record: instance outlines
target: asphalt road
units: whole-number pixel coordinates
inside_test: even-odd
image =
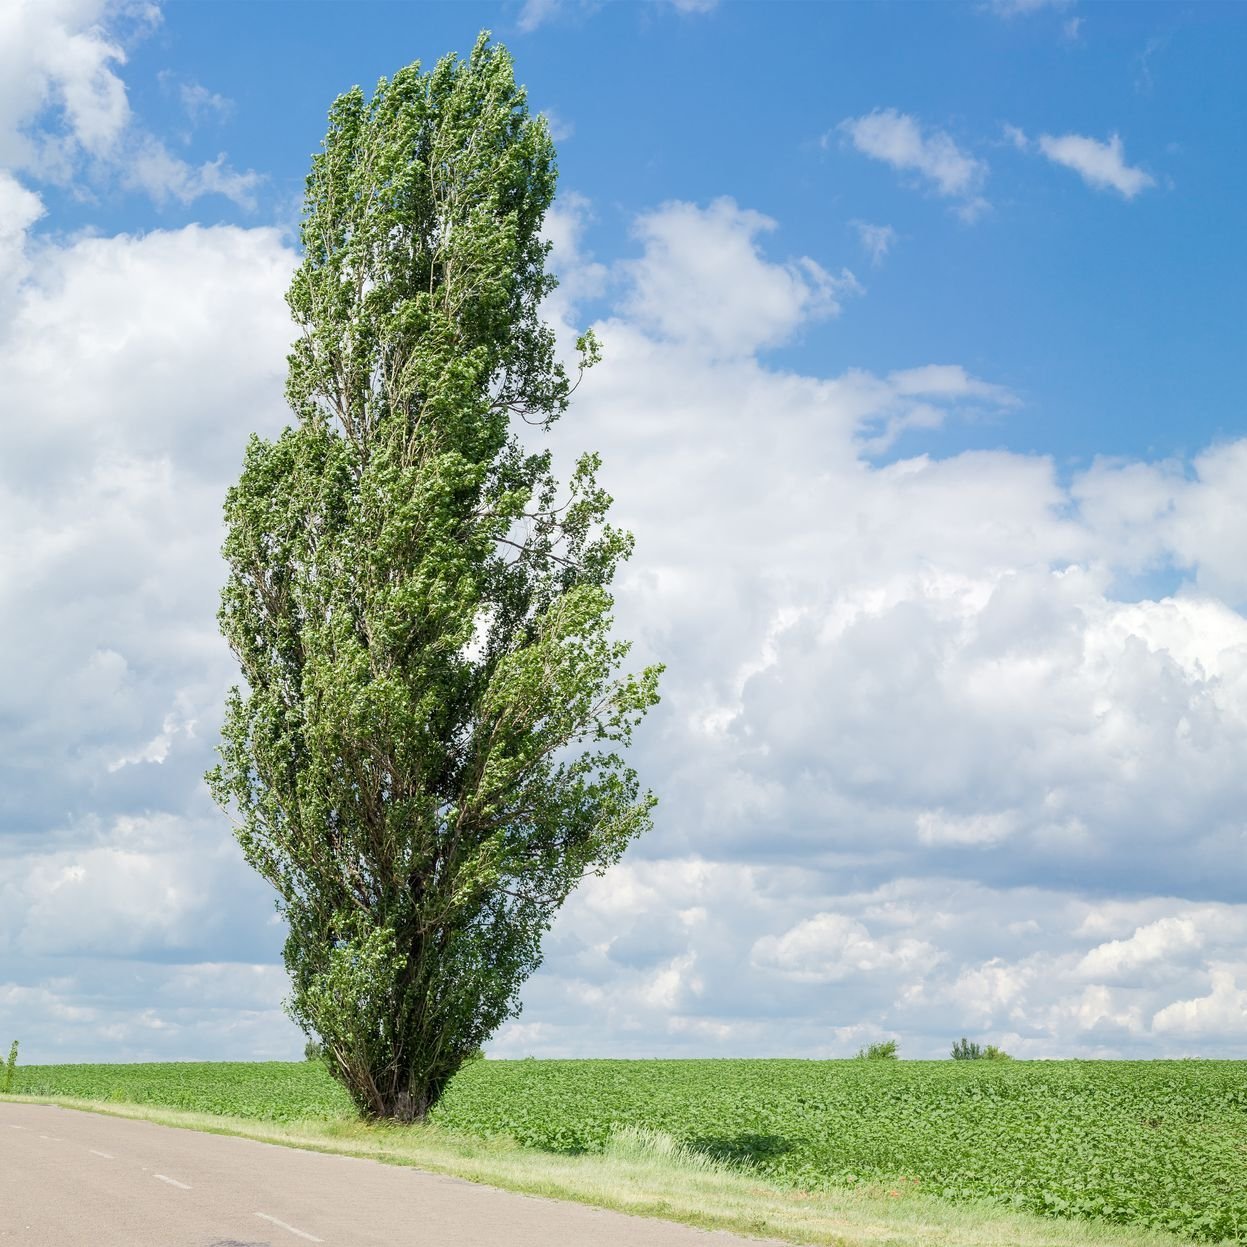
[[[308,1242],[340,1247],[756,1247],[759,1241],[498,1190],[461,1180],[363,1159],[322,1154],[48,1106],[0,1102],[0,1247],[295,1247]]]

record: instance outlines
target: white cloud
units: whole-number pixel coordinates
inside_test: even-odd
[[[1232,552],[1240,547],[1247,446],[1217,446],[1184,470],[1145,464],[1100,464],[1064,486],[1047,459],[999,452],[910,457],[873,466],[869,457],[978,403],[1008,411],[1010,395],[950,364],[822,379],[766,370],[750,354],[707,358],[676,321],[638,313],[664,289],[658,263],[615,270],[638,285],[598,327],[607,354],[558,436],[603,450],[609,487],[639,541],[636,563],[620,593],[620,630],[669,664],[663,707],[636,760],[661,797],[659,827],[630,872],[614,873],[570,908],[528,1007],[556,1023],[542,1051],[591,1052],[600,1034],[664,1034],[664,1052],[772,1050],[778,1032],[792,1051],[844,1054],[863,1042],[856,1018],[902,1036],[911,1055],[941,1055],[966,1025],[1031,1055],[1166,1053],[1173,1033],[1149,1024],[1240,937],[1204,909],[1240,889],[1241,818],[1247,791],[1237,760],[1247,748],[1247,620],[1208,593],[1247,588]],[[694,953],[703,991],[665,1012],[646,1006],[637,968]],[[1193,587],[1165,600],[1115,601],[1115,574],[1142,563],[1188,567]],[[894,956],[903,939],[929,946],[936,970],[855,974],[853,964]],[[562,979],[573,965],[576,983],[606,986],[583,1025],[564,1013]],[[684,305],[716,304],[718,269],[683,269]],[[1175,976],[1155,950],[1191,924],[1200,933]],[[814,979],[842,975],[834,1015],[846,1028],[836,1041]],[[836,891],[845,869],[880,889],[867,906]],[[694,930],[670,925],[663,915],[694,904],[708,915]],[[755,283],[765,291],[784,269],[754,251]],[[1139,897],[1122,908],[1080,896],[1079,885]],[[719,226],[753,245],[751,222],[739,209]],[[882,900],[891,885],[910,899]]]
[[[852,223],[857,233],[860,244],[870,259],[873,266],[879,266],[886,257],[897,239],[896,231],[892,226],[872,224],[864,221],[854,221]]]
[[[159,204],[171,198],[185,204],[209,194],[220,194],[244,208],[255,208],[255,192],[263,180],[260,175],[252,171],[241,173],[229,167],[223,153],[214,160],[194,166],[170,153],[162,143],[148,137],[138,144],[128,158],[121,180],[128,186],[145,191]]]
[[[11,174],[0,168],[0,327],[4,323],[10,303],[29,271],[28,236],[30,228],[44,214],[44,207],[40,197],[21,185]]]
[[[1221,966],[1241,948],[1247,905],[1197,905],[1162,898],[1130,903],[1097,902],[1067,891],[1026,887],[1001,889],[956,880],[900,877],[857,892],[838,887],[837,873],[812,865],[707,863],[704,859],[635,858],[575,895],[550,936],[545,970],[526,991],[526,1019],[505,1028],[491,1049],[499,1054],[625,1055],[640,1043],[648,1054],[766,1055],[777,1050],[811,1056],[845,1056],[880,1035],[897,1036],[907,1057],[946,1057],[951,1041],[964,1033],[1022,1056],[1129,1056],[1190,1051],[1181,1028],[1192,981],[1211,985],[1219,1021],[1196,1034],[1205,1054],[1232,1054],[1239,1032],[1227,1024],[1238,995],[1223,988]],[[1080,965],[1096,941],[1091,930],[1134,922],[1150,914],[1154,922],[1193,916],[1203,933],[1203,951],[1166,976],[1152,962],[1150,974],[1088,984]],[[693,895],[705,915],[693,925],[672,921],[671,913]],[[1026,922],[1006,921],[1017,912],[1034,916]],[[1199,1002],[1196,1019],[1212,1007]]]
[[[1022,129],[1009,123],[1003,123],[1002,130],[1005,140],[1018,150],[1027,152],[1031,145],[1030,139]]]
[[[103,178],[152,194],[158,201],[171,197],[187,202],[204,194],[218,193],[251,208],[260,175],[231,169],[223,156],[196,166],[175,156],[135,118],[120,71],[126,60],[120,30],[138,25],[140,31],[160,20],[158,8],[124,5],[107,0],[12,0],[0,8],[0,165],[56,184],[88,184]],[[212,107],[222,99],[209,93],[193,97],[196,108]]]
[[[1011,18],[1031,15],[1046,9],[1061,10],[1071,7],[1075,0],[986,0],[984,6],[985,10],[1003,18]]]
[[[1162,918],[1140,927],[1127,939],[1108,941],[1093,948],[1084,956],[1077,967],[1078,973],[1098,981],[1121,980],[1158,964],[1172,966],[1175,960],[1186,960],[1186,955],[1197,951],[1203,946],[1203,937],[1195,920],[1189,916]]]
[[[919,842],[929,845],[995,845],[1009,838],[1019,828],[1019,819],[1011,812],[1000,813],[982,812],[966,816],[951,815],[940,809],[920,811],[916,821]]]
[[[179,83],[178,92],[182,105],[192,123],[198,123],[209,118],[224,119],[233,112],[233,101],[193,80]]]
[[[517,28],[524,33],[530,33],[551,22],[570,13],[582,16],[596,12],[601,6],[602,0],[525,0],[517,18]],[[680,14],[706,14],[717,8],[719,0],[654,0],[658,8],[666,8]]]
[[[1206,1041],[1215,1040],[1241,1041],[1247,1010],[1247,970],[1242,964],[1219,964],[1212,966],[1210,971],[1211,989],[1206,995],[1174,1002],[1159,1010],[1152,1019],[1152,1027],[1156,1032]]]
[[[833,312],[844,291],[812,260],[772,261],[759,244],[774,223],[726,199],[706,207],[669,204],[638,221],[636,257],[610,267],[583,255],[589,205],[566,202],[547,224],[564,281],[551,310],[570,319],[576,298],[610,299],[598,326],[607,353],[553,437],[557,454],[600,447],[619,522],[637,531],[638,552],[617,587],[620,633],[637,638],[636,660],[668,660],[663,704],[640,735],[635,763],[662,799],[656,830],[615,870],[576,895],[551,935],[545,970],[527,988],[527,1017],[498,1037],[498,1052],[848,1052],[881,1033],[900,1035],[906,1055],[941,1055],[966,1028],[1021,1055],[1163,1054],[1188,1044],[1229,1052],[1246,918],[1242,811],[1247,805],[1247,622],[1233,604],[1247,599],[1247,442],[1213,446],[1188,464],[1101,463],[1067,483],[1048,459],[993,450],[938,456],[938,428],[984,407],[1007,417],[1010,394],[950,362],[822,376],[765,366],[756,355]],[[294,1054],[299,1042],[275,1008],[283,987],[267,889],[248,871],[201,786],[232,665],[215,629],[220,507],[249,430],[280,428],[288,320],[281,296],[295,258],[273,230],[192,229],[44,244],[11,287],[0,336],[7,400],[26,417],[8,433],[0,475],[0,643],[12,661],[0,695],[0,758],[7,804],[0,830],[0,1033],[41,1033],[45,1056]],[[1178,567],[1189,583],[1164,600],[1119,600],[1115,578],[1137,567]],[[16,222],[34,220],[39,200],[2,180]],[[30,243],[12,223],[0,245],[29,258]],[[140,922],[127,915],[148,893],[155,899]]]
[[[585,251],[585,234],[593,217],[591,205],[583,196],[570,192],[562,195],[547,214],[543,223],[543,238],[552,245],[549,263],[552,271],[559,274],[559,285],[550,301],[550,316],[556,319],[564,319],[573,315],[577,301],[601,297],[609,285],[609,271],[607,266],[591,258]]]
[[[112,846],[43,856],[32,864],[24,879],[24,924],[18,944],[26,955],[68,954],[122,957],[198,944],[196,936],[213,903],[214,880],[204,875],[202,858],[198,854],[135,852]]]
[[[10,401],[31,415],[9,431],[0,486],[0,634],[17,658],[0,692],[6,808],[0,824],[0,956],[25,1008],[49,1020],[39,1042],[87,1057],[90,1028],[58,1017],[85,989],[54,985],[65,964],[96,956],[111,965],[89,988],[95,998],[118,990],[148,958],[275,957],[276,934],[265,929],[272,905],[205,796],[200,775],[211,763],[215,726],[234,665],[212,622],[219,583],[220,505],[249,430],[280,426],[282,363],[291,332],[281,297],[295,259],[274,230],[188,229],[42,245],[10,291],[7,317],[0,316],[0,364]],[[289,1024],[280,1022],[277,988],[264,1015],[265,1038],[239,1018],[236,1039],[272,1052],[275,1034],[294,1052]],[[139,1006],[107,1005],[100,1014],[119,1043],[137,1043]],[[168,1022],[166,1055],[202,1032],[202,1017]],[[38,201],[19,189],[13,199],[30,220]],[[9,236],[4,245],[27,255],[29,242]]]
[[[194,737],[195,719],[181,717],[176,713],[170,713],[165,716],[160,732],[138,748],[120,756],[108,764],[109,773],[114,772],[124,767],[148,763],[163,764],[169,756],[175,742],[179,736],[190,738]]]
[[[48,107],[61,116],[65,138],[92,156],[106,157],[114,151],[131,118],[125,87],[114,69],[125,63],[125,54],[117,42],[108,36],[101,24],[111,6],[103,0],[12,0],[0,9],[0,162],[25,165],[38,160],[38,141],[25,132],[25,125]]]
[[[192,966],[114,962],[77,956],[70,972],[62,965],[57,975],[39,986],[0,981],[0,1018],[22,1023],[23,1055],[37,1061],[41,1052],[72,1061],[97,1061],[102,1052],[116,1053],[135,1061],[190,1059],[220,1060],[225,1052],[247,1059],[290,1059],[299,1051],[279,1003],[289,986],[283,969],[271,964],[204,962]]]
[[[1193,588],[1236,605],[1247,603],[1247,571],[1237,553],[1247,536],[1247,504],[1241,491],[1247,479],[1247,439],[1214,446],[1195,456],[1190,463],[1097,461],[1090,470],[1075,480],[1070,491],[1088,525],[1094,528],[1103,543],[1103,557],[1131,573],[1170,565],[1189,573]]]
[[[838,981],[855,975],[887,973],[929,973],[940,959],[937,950],[927,942],[905,937],[874,938],[863,923],[836,913],[817,913],[779,936],[764,936],[753,945],[750,963],[761,969],[774,971],[784,977],[798,982],[823,983]]]
[[[978,193],[987,177],[987,163],[964,152],[947,132],[937,129],[924,129],[916,118],[889,107],[843,121],[839,127],[858,151],[905,173],[916,173],[941,196],[960,200],[959,213],[967,219],[973,219],[987,209],[987,203]]]
[[[575,130],[575,126],[573,122],[567,120],[550,108],[546,108],[541,111],[547,124],[551,138],[555,143],[560,143],[573,137]]]
[[[777,223],[759,213],[742,209],[730,198],[720,198],[704,209],[677,201],[638,218],[634,231],[645,247],[642,258],[623,265],[633,287],[624,305],[631,319],[654,334],[717,358],[745,356],[787,340],[800,325],[821,317],[837,315],[844,297],[861,291],[851,272],[830,273],[808,256],[777,266],[762,257],[757,236],[775,229]]]
[[[1119,135],[1113,133],[1106,142],[1075,134],[1056,136],[1044,134],[1038,138],[1039,148],[1050,160],[1077,172],[1092,189],[1115,190],[1128,200],[1155,184],[1155,179],[1141,168],[1128,166],[1125,162],[1123,145]]]
[[[1034,980],[1035,967],[1025,962],[1011,964],[1001,957],[995,956],[982,963],[966,965],[947,988],[947,995],[953,1001],[965,1026],[986,1029],[996,1028],[1019,1021],[1019,1011]]]
[[[521,32],[530,33],[555,18],[564,8],[563,0],[525,0],[517,19],[517,26]]]

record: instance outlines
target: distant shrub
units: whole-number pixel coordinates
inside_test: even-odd
[[[322,1044],[314,1040],[308,1040],[304,1049],[304,1060],[311,1062],[323,1062],[325,1058],[325,1051]]]
[[[953,1060],[974,1060],[981,1059],[984,1055],[982,1048],[978,1043],[970,1041],[964,1036],[952,1045],[951,1056]]]
[[[898,1060],[898,1042],[892,1039],[885,1041],[881,1041],[859,1049],[855,1059],[864,1060]]]
[[[1006,1061],[1014,1059],[1010,1054],[994,1045],[989,1044],[983,1049],[982,1058],[987,1060]]]
[[[3,1085],[3,1091],[7,1094],[12,1091],[17,1063],[19,1047],[18,1040],[13,1040],[4,1070]]]

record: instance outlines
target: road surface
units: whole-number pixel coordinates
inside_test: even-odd
[[[322,1154],[43,1105],[0,1102],[0,1247],[296,1247],[308,1243],[347,1247],[760,1247],[757,1240],[507,1192],[456,1179],[364,1159]]]

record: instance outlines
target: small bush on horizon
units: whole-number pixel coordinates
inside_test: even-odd
[[[5,1094],[11,1093],[14,1081],[19,1049],[19,1042],[15,1039],[11,1045],[4,1071],[3,1090]]]
[[[983,1060],[1005,1061],[1014,1060],[1010,1054],[993,1044],[989,1044],[984,1047],[964,1037],[952,1044],[951,1057],[955,1060]]]
[[[898,1041],[891,1039],[886,1041],[877,1042],[861,1048],[857,1053],[855,1059],[860,1060],[898,1060]]]

